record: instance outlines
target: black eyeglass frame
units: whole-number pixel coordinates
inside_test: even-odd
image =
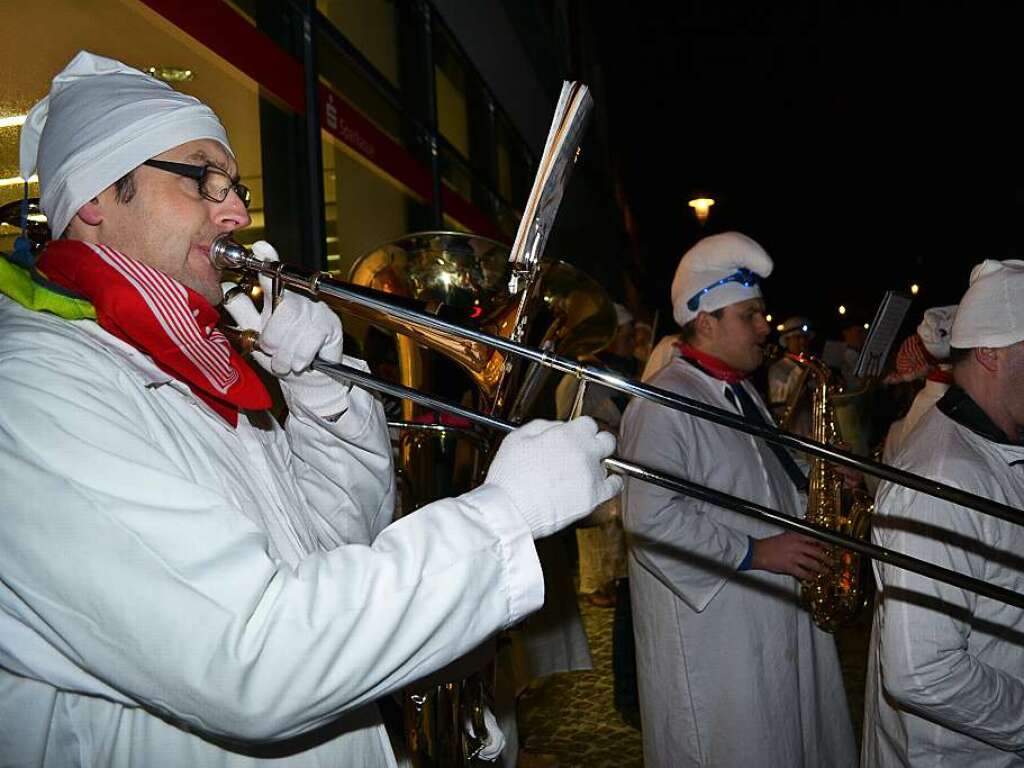
[[[151,159],[143,162],[144,165],[192,179],[196,181],[199,193],[203,198],[216,203],[223,203],[232,189],[236,193],[246,209],[250,208],[251,200],[251,191],[248,186],[242,184],[236,179],[231,177],[227,172],[212,164],[198,165]],[[230,181],[230,186],[225,187],[223,196],[219,199],[207,190],[205,182],[210,171],[225,177]]]

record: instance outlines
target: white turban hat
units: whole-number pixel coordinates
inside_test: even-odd
[[[998,348],[1008,346],[1024,340],[1024,260],[985,260],[971,271],[970,284],[960,303],[952,326],[951,345],[956,348],[963,349],[986,347]]]
[[[20,156],[21,176],[26,179],[38,171],[42,209],[47,216],[54,237],[60,237],[81,206],[148,159],[189,141],[206,138],[219,142],[233,157],[223,125],[208,106],[121,62],[82,51],[53,79],[50,93],[32,108],[21,131]]]
[[[935,360],[942,361],[947,359],[950,354],[950,340],[953,320],[957,310],[957,305],[950,305],[931,308],[925,311],[923,319],[917,329],[917,334],[921,339],[928,352]]]
[[[769,276],[773,268],[772,260],[760,245],[752,239],[737,232],[728,232],[704,238],[696,243],[681,259],[672,282],[671,293],[674,320],[682,327],[700,312],[710,312],[735,303],[762,296],[758,281],[745,281],[739,270],[750,270],[758,279]]]

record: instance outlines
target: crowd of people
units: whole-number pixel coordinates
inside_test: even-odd
[[[209,107],[120,62],[82,51],[27,116],[21,137],[21,175],[39,174],[41,203],[55,238],[32,261],[0,258],[0,766],[399,765],[376,701],[457,661],[544,606],[546,580],[536,542],[575,525],[581,591],[593,606],[615,608],[616,706],[643,731],[645,762],[651,766],[1024,766],[1024,610],[878,562],[863,734],[859,754],[833,637],[815,625],[799,600],[800,584],[829,569],[830,553],[822,542],[655,485],[606,473],[601,461],[617,450],[620,457],[800,518],[805,513],[807,457],[695,416],[595,386],[578,399],[572,378],[558,384],[559,422],[534,419],[505,437],[479,487],[393,520],[397,481],[381,399],[310,369],[314,359],[363,365],[349,354],[338,315],[291,290],[258,311],[246,294],[230,290],[208,257],[212,238],[249,225],[248,200],[227,135]],[[1024,262],[982,260],[959,304],[926,310],[879,386],[906,398],[906,413],[881,425],[885,459],[895,466],[1021,509],[1024,500]],[[651,330],[618,304],[616,338],[595,362],[766,426],[784,414],[789,428],[807,433],[809,413],[800,411],[805,368],[786,356],[768,368],[763,392],[754,382],[772,335],[763,294],[774,260],[753,238],[728,231],[701,239],[681,257],[670,291],[675,328],[651,350]],[[1024,592],[1024,528],[886,481],[877,486],[873,541],[1016,592]],[[852,367],[865,335],[859,318],[848,325],[832,366],[836,380],[852,390],[862,386]],[[778,340],[793,357],[816,352],[813,321],[799,316],[785,320]],[[220,304],[239,327],[260,333],[250,364],[217,328]],[[288,413],[283,425],[266,415],[272,401],[252,362],[278,381]],[[483,758],[515,764],[496,738]],[[563,664],[576,669],[588,663],[584,647]],[[252,250],[267,261],[279,256],[262,241]]]

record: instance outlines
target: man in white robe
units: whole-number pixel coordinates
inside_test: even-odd
[[[58,239],[43,251],[34,274],[0,258],[0,763],[6,766],[256,766],[395,766],[396,760],[374,701],[448,664],[541,606],[544,586],[533,542],[580,518],[621,489],[599,466],[615,442],[586,418],[562,426],[536,421],[506,437],[482,486],[461,497],[437,501],[390,525],[395,483],[383,411],[375,397],[308,368],[316,356],[337,362],[342,356],[341,322],[323,305],[286,291],[280,304],[259,313],[241,296],[228,306],[237,321],[262,332],[257,362],[279,378],[290,413],[284,428],[256,409],[270,405],[261,383],[215,329],[221,277],[208,258],[212,237],[248,226],[248,196],[222,126],[210,108],[117,61],[82,52],[54,80],[50,95],[30,112],[21,135],[22,174],[39,173],[43,208]],[[265,259],[277,256],[265,242],[253,247]]]
[[[878,585],[866,693],[862,767],[914,766],[992,768],[1024,765],[1024,610],[878,562],[874,564]],[[988,261],[976,266],[953,323],[951,339],[954,383],[946,394],[922,416],[894,458],[897,467],[1017,508],[1024,506],[1024,261]],[[1021,526],[884,481],[879,488],[871,538],[878,544],[1001,587],[1024,594],[1024,530]]]
[[[823,549],[811,539],[654,486],[626,481],[624,520],[628,536],[645,761],[651,767],[850,766],[857,762],[852,730],[833,639],[816,627],[798,603],[799,581],[822,568]],[[681,260],[672,288],[674,318],[682,329],[679,355],[653,376],[651,384],[722,408],[771,418],[746,376],[762,363],[762,346],[769,333],[758,281],[772,271],[772,261],[756,242],[736,232],[701,239]],[[619,440],[623,457],[793,515],[803,515],[799,468],[764,443],[744,434],[643,400],[633,400],[625,414]]]
[[[885,439],[883,457],[885,462],[891,464],[901,448],[903,442],[921,418],[948,391],[952,378],[948,360],[950,353],[950,336],[957,305],[932,307],[924,312],[924,316],[915,333],[903,343],[896,357],[895,370],[885,381],[890,384],[924,379],[924,385],[916,394],[905,416],[891,423]]]

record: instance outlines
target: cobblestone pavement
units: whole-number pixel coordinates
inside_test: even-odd
[[[531,752],[555,755],[560,767],[613,768],[643,766],[641,733],[622,722],[612,703],[611,632],[613,610],[580,604],[595,667],[592,671],[553,675],[541,688],[530,690],[519,699],[519,724],[521,745]],[[870,610],[858,623],[837,633],[837,644],[856,737],[860,741],[868,638],[870,634]]]
[[[613,609],[593,607],[581,601],[580,607],[594,665],[591,671],[552,675],[540,689],[531,689],[519,699],[519,724],[521,745],[528,751],[553,754],[558,758],[560,768],[583,766],[587,768],[629,768],[643,766],[641,733],[623,722],[613,706],[611,647]]]

